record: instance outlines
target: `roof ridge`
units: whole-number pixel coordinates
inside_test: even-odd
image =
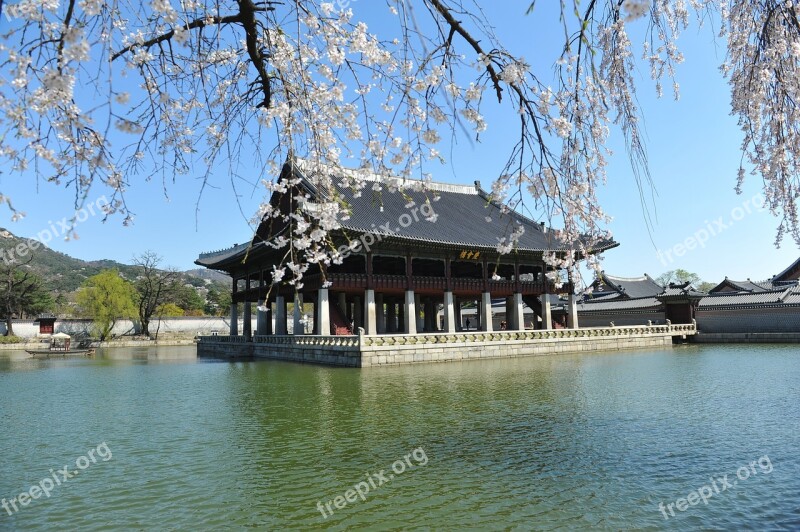
[[[341,166],[337,168],[332,165],[324,163],[319,163],[319,166],[327,169],[332,172],[335,170],[350,174],[359,173],[358,178],[371,182],[378,182],[385,183],[394,179],[396,185],[405,184],[413,185],[418,184],[427,190],[433,191],[472,195],[478,195],[478,191],[476,185],[468,185],[448,183],[433,181],[428,181],[402,177],[394,175],[382,176],[370,170]],[[309,164],[307,159],[299,158],[295,158],[295,163],[299,169],[305,173]],[[346,177],[356,177],[351,174]]]
[[[630,278],[611,275],[603,273],[606,278],[623,281],[642,281],[651,280],[655,282],[650,276],[646,274],[641,277]]]

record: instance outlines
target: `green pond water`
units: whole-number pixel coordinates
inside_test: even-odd
[[[596,529],[800,529],[800,351],[794,346],[681,346],[668,350],[557,356],[369,369],[342,369],[266,361],[222,362],[196,359],[194,347],[100,351],[95,359],[29,360],[24,353],[0,351],[0,500],[0,530],[111,530],[456,529],[573,530]]]

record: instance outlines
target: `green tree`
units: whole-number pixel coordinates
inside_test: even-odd
[[[135,256],[133,262],[137,269],[137,278],[134,284],[138,295],[136,299],[138,318],[142,328],[142,335],[150,336],[149,325],[152,317],[160,306],[172,300],[176,285],[177,271],[171,268],[163,270],[158,268],[161,262],[162,258],[152,251],[146,251],[140,255]]]
[[[156,311],[156,314],[160,317],[177,317],[185,315],[184,309],[180,307],[173,303],[167,303],[160,305]]]
[[[196,315],[202,313],[205,304],[202,297],[197,292],[193,286],[188,286],[179,282],[175,282],[172,288],[171,296],[167,302],[173,303],[184,310],[186,315]]]
[[[78,306],[85,315],[93,319],[96,332],[101,341],[106,340],[109,336],[118,319],[133,318],[137,315],[137,308],[135,303],[136,291],[132,283],[122,278],[116,269],[108,269],[101,272],[87,279],[83,284],[77,295]]]
[[[24,263],[15,260],[5,261],[0,270],[0,304],[5,315],[6,323],[6,336],[13,336],[13,317],[20,317],[24,315],[35,315],[52,309],[54,305],[53,299],[49,292],[44,288],[42,279],[29,269],[24,267],[30,260]]]
[[[700,291],[704,292],[708,292],[712,289],[718,284],[704,281],[699,283],[700,284],[695,287]]]
[[[231,293],[227,290],[214,288],[210,288],[206,296],[206,302],[204,308],[205,314],[216,316],[223,315],[227,315],[229,311],[231,303]]]
[[[697,288],[702,282],[698,274],[682,269],[675,269],[663,273],[656,278],[656,282],[665,287],[671,283],[678,284],[682,284],[688,282],[692,285]]]

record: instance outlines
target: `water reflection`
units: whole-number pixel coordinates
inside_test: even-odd
[[[115,459],[90,471],[53,498],[39,502],[0,524],[33,530],[57,524],[89,529],[212,528],[410,527],[455,528],[706,528],[797,524],[796,494],[799,487],[800,363],[791,346],[691,346],[662,351],[560,356],[364,369],[329,368],[278,362],[217,362],[195,359],[193,348],[146,348],[98,352],[96,359],[38,360],[0,356],[0,396],[14,400],[0,403],[0,451],[4,455],[0,497],[12,496],[52,468],[85,452],[85,448],[106,440]],[[741,489],[665,522],[657,503],[673,501],[706,483],[709,475],[727,473],[767,453],[775,466],[772,474],[750,480]],[[429,460],[324,520],[315,505],[342,494],[369,473],[385,470],[415,448],[423,448]]]

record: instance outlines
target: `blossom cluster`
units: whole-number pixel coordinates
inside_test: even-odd
[[[286,215],[266,201],[257,212],[256,223],[274,218],[292,229],[271,244],[286,251],[285,262],[274,269],[273,280],[300,283],[311,264],[330,260],[330,236],[348,216],[347,204],[335,194],[334,179],[357,195],[427,191],[433,164],[446,163],[441,145],[462,130],[477,141],[491,125],[484,111],[490,98],[520,118],[520,133],[509,138],[507,163],[495,173],[491,199],[507,209],[527,209],[537,218],[559,226],[559,247],[574,251],[550,256],[553,268],[574,268],[576,257],[595,262],[593,251],[611,236],[596,193],[607,181],[608,138],[614,128],[623,133],[637,179],[644,185],[648,176],[634,76],[640,61],[648,65],[659,95],[666,80],[679,96],[674,67],[684,59],[675,43],[695,12],[700,21],[716,16],[730,45],[723,71],[731,78],[733,111],[741,117],[745,151],[753,172],[764,178],[768,206],[784,216],[782,228],[800,241],[795,201],[800,193],[798,112],[800,33],[796,29],[797,9],[790,0],[637,0],[560,3],[565,42],[554,75],[534,71],[528,62],[501,45],[478,0],[387,0],[386,18],[396,21],[397,32],[378,37],[353,13],[352,2],[309,0],[290,2],[155,0],[135,6],[111,1],[22,0],[3,7],[11,18],[0,45],[0,154],[14,172],[34,172],[50,181],[72,187],[79,203],[92,186],[104,185],[112,191],[109,212],[122,212],[127,223],[133,220],[124,198],[133,176],[169,182],[200,167],[204,188],[220,173],[262,179],[268,192],[289,192],[301,210]],[[306,161],[305,174],[327,199],[319,202],[296,190],[295,181],[270,179],[298,155]],[[509,227],[507,234],[498,235],[497,253],[511,253],[521,236],[519,227]],[[629,36],[633,24],[641,24],[646,37],[639,57]]]

